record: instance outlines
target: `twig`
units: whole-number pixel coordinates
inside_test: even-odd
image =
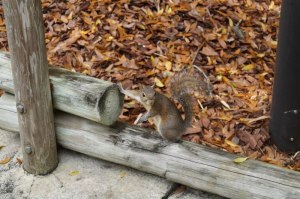
[[[192,65],[193,65],[199,52],[200,48],[201,47],[198,47],[196,52],[192,61]]]
[[[206,82],[207,88],[206,88],[208,92],[210,97],[212,96],[212,90],[209,78],[208,77],[203,70],[199,67],[195,65],[192,66],[197,69],[203,76],[204,77]]]
[[[204,108],[202,104],[199,99],[197,101],[199,105],[199,107],[200,105],[202,112]]]
[[[198,54],[200,49],[204,46],[204,42],[198,47],[193,59],[191,64],[194,65],[194,63]]]
[[[165,56],[158,53],[152,53],[154,54],[164,58],[169,58]],[[148,55],[147,55],[147,56],[151,57]]]
[[[242,19],[240,19],[236,25],[237,26],[239,26],[242,21]]]
[[[248,122],[250,123],[248,124],[251,124],[257,121],[268,119],[271,117],[269,116],[268,116],[264,115],[266,116],[261,116],[257,118],[251,119],[249,118]]]
[[[231,109],[229,105],[228,106],[227,102],[224,101],[220,96],[216,95],[216,98],[220,101],[222,105],[226,107],[227,109]]]
[[[134,122],[134,125],[137,125],[138,123],[138,122],[142,116],[144,114],[140,113]]]
[[[295,159],[299,154],[300,156],[300,151],[298,151],[291,157],[292,160],[296,160]]]

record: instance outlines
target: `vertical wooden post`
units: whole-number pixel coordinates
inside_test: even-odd
[[[48,71],[48,67],[45,44],[44,33],[44,27],[41,4],[40,0],[3,0],[4,11],[8,37],[9,48],[11,55],[13,77],[14,81],[19,123],[22,149],[23,153],[23,166],[26,171],[33,174],[46,174],[55,169],[58,163],[53,113]]]

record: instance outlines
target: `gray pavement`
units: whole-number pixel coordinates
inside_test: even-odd
[[[0,164],[0,199],[57,199],[125,199],[158,199],[162,197],[171,185],[172,183],[162,178],[149,174],[144,173],[127,167],[104,161],[95,158],[89,157],[83,154],[60,148],[59,151],[59,164],[56,170],[51,174],[44,176],[34,176],[24,171],[18,162],[18,159],[22,159],[22,154],[20,148],[20,139],[18,134],[0,130],[0,146],[4,146],[0,151],[0,160],[10,157],[12,158],[7,164]],[[221,197],[188,188],[185,192],[171,196],[170,199],[178,198],[183,199],[194,199],[198,198],[217,199],[221,199]]]

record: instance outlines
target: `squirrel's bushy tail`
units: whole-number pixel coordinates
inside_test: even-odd
[[[190,70],[186,70],[186,69],[176,74],[171,78],[169,87],[172,97],[179,101],[179,102],[183,107],[185,115],[185,127],[189,127],[191,124],[192,120],[194,116],[195,98],[193,95],[196,92],[204,93],[207,95],[211,95],[211,85],[207,77],[204,73],[204,72],[198,68],[196,69],[200,71],[194,72],[196,71],[192,69]]]

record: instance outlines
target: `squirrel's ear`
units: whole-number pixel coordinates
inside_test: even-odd
[[[144,86],[143,85],[139,83],[138,85],[139,89],[139,90],[143,90]]]

